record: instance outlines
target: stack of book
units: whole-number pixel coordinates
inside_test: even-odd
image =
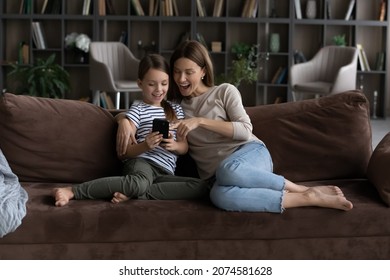
[[[241,16],[243,17],[250,18],[256,18],[257,16],[258,4],[258,0],[246,0],[244,5],[243,8]]]
[[[367,57],[366,53],[361,43],[356,45],[357,46],[358,52],[358,56],[359,64],[361,71],[369,71],[371,70]]]
[[[32,33],[33,41],[37,49],[46,49],[47,46],[46,45],[45,35],[41,25],[41,22],[37,21],[36,22],[32,22]]]

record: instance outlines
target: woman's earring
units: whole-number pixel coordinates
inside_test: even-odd
[[[203,77],[202,75],[201,80],[204,80],[204,76]]]

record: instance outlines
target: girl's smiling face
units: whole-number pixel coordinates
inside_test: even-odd
[[[161,70],[151,68],[147,71],[142,80],[137,81],[138,85],[142,91],[143,101],[148,104],[155,106],[161,106],[161,102],[165,97],[168,91],[169,85],[169,75]]]

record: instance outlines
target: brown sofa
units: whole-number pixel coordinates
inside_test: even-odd
[[[133,200],[117,205],[112,204],[108,201],[71,201],[69,205],[59,208],[54,206],[51,191],[54,187],[104,176],[119,174],[121,165],[115,155],[115,142],[116,124],[111,113],[94,105],[78,101],[45,99],[5,94],[0,103],[0,147],[14,172],[28,193],[27,214],[18,228],[0,239],[0,259],[390,259],[390,176],[388,168],[390,164],[390,134],[386,135],[373,153],[371,143],[371,132],[367,99],[359,92],[351,91],[318,99],[246,108],[254,125],[254,133],[266,143],[273,155],[275,171],[294,181],[304,182],[308,185],[325,184],[337,184],[354,204],[354,209],[348,212],[312,207],[289,209],[282,214],[225,212],[214,207],[208,199],[189,201],[155,201]],[[180,162],[177,172],[181,174],[194,174],[194,164],[189,158],[183,157]]]

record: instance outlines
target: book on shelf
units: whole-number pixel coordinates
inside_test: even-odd
[[[157,1],[158,3],[158,0],[153,0],[149,0],[148,14],[149,16],[153,16],[154,15],[155,3]]]
[[[32,22],[32,35],[34,43],[37,49],[46,49],[46,42],[45,35],[43,29],[41,25],[41,22],[37,21],[36,22]]]
[[[200,17],[206,17],[207,15],[207,14],[203,0],[198,0],[196,1],[198,13],[199,18]]]
[[[241,15],[241,17],[251,18],[255,18],[257,17],[258,1],[259,0],[246,0],[244,4],[243,9]]]
[[[24,41],[19,44],[18,62],[20,64],[29,64],[29,45],[27,45]]]
[[[294,2],[296,17],[298,19],[302,19],[302,13],[300,0],[294,0]]]
[[[331,0],[326,0],[325,5],[327,19],[332,19],[332,12],[331,8],[332,8],[331,4]]]
[[[371,70],[367,57],[366,53],[362,44],[357,44],[358,52],[358,58],[360,67],[362,71],[369,71]]]
[[[115,108],[114,104],[110,95],[105,92],[101,92],[100,95],[101,103],[103,108],[110,109],[115,109]]]
[[[207,50],[208,48],[208,47],[206,42],[202,34],[200,33],[196,33],[196,40],[202,44]]]
[[[45,14],[48,4],[49,0],[44,0],[43,5],[42,3],[41,14]]]
[[[155,16],[159,15],[160,2],[159,0],[155,0],[154,5],[153,14],[151,15]]]
[[[84,0],[83,4],[82,15],[89,15],[91,11],[91,1],[93,0]]]
[[[287,67],[283,67],[283,68],[278,77],[275,83],[278,84],[282,84],[286,82],[287,75],[287,71],[288,71]]]
[[[283,68],[282,66],[279,66],[272,78],[271,80],[271,84],[276,84],[276,82],[278,78],[279,77],[281,72],[282,72]]]
[[[34,0],[21,0],[20,4],[20,8],[19,13],[22,14],[31,14],[32,12],[32,1]]]
[[[115,11],[112,0],[106,0],[105,5],[106,3],[106,14],[113,15],[115,14]]]
[[[101,17],[102,16],[106,15],[106,1],[104,0],[98,0],[98,13]]]
[[[275,98],[274,104],[279,104],[283,102],[283,97],[279,96]]]
[[[162,10],[162,15],[165,16],[179,16],[179,13],[177,4],[176,0],[163,0],[162,2],[161,0]]]
[[[214,3],[213,13],[213,17],[221,17],[222,15],[223,8],[224,4],[224,0],[216,0]]]
[[[61,12],[61,0],[45,0],[42,5],[41,10],[41,14],[60,14]]]
[[[120,36],[119,41],[120,42],[126,45],[127,45],[128,41],[128,36],[127,31],[123,30],[125,31],[122,31]]]
[[[177,0],[171,0],[173,4],[172,3],[173,7],[174,16],[179,16],[179,11],[177,3]]]
[[[140,16],[144,16],[145,14],[141,4],[139,0],[133,0],[131,1],[133,6],[133,7],[136,14],[136,15]]]
[[[378,20],[379,18],[379,21],[384,21],[386,16],[386,1],[384,0],[382,0],[380,4],[379,16]]]
[[[348,9],[345,15],[345,20],[349,20],[351,18],[352,14],[355,4],[356,0],[350,0],[349,4]]]
[[[377,53],[376,64],[376,70],[379,71],[383,71],[384,69],[385,57],[385,53],[382,51],[381,51]]]

